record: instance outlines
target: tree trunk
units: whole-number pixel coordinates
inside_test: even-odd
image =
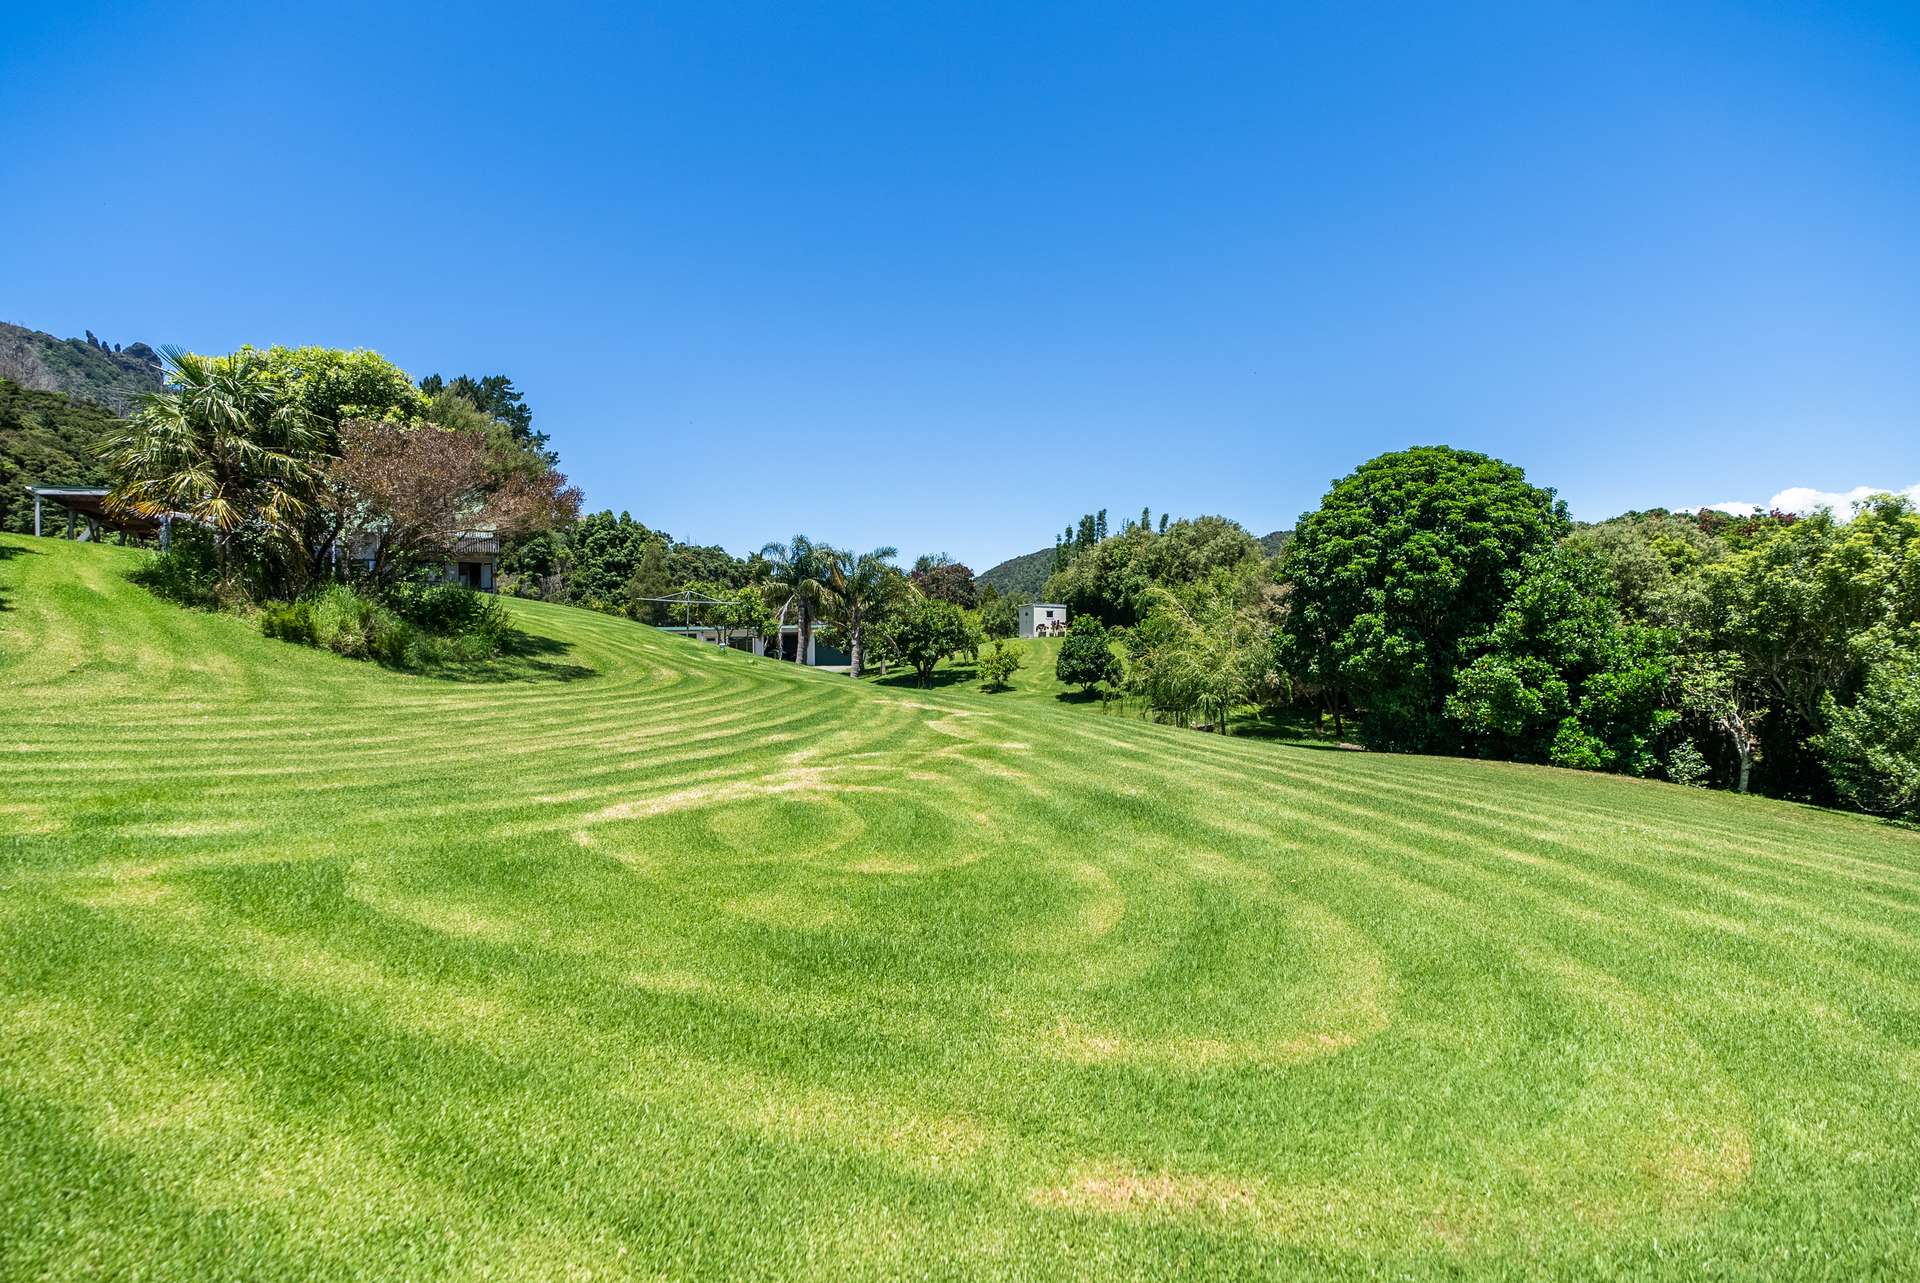
[[[1721,713],[1715,720],[1719,726],[1727,732],[1739,758],[1739,770],[1735,792],[1744,794],[1748,792],[1753,751],[1757,744],[1757,737],[1748,730],[1745,718],[1736,710]]]
[[[810,647],[812,628],[812,612],[809,603],[803,599],[800,606],[795,663],[805,665]]]
[[[784,626],[788,608],[794,604],[794,598],[790,595],[779,611],[771,640],[773,655],[776,660],[782,659],[784,642]]]
[[[856,614],[850,622],[850,666],[851,676],[857,680],[862,674],[863,666],[863,628]]]

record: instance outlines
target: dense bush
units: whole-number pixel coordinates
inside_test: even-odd
[[[492,598],[453,583],[417,584],[377,596],[363,589],[338,582],[309,597],[290,602],[269,603],[261,612],[261,627],[264,635],[330,650],[345,657],[372,660],[388,667],[420,670],[483,661],[498,656],[511,630],[502,607]]]
[[[1672,782],[1692,787],[1706,787],[1710,776],[1710,766],[1705,756],[1691,739],[1680,742],[1670,751],[1664,765],[1665,777]]]
[[[404,661],[407,644],[411,639],[412,628],[378,601],[344,584],[333,584],[312,598],[311,615],[315,644],[350,658],[374,658],[385,662]]]
[[[1487,634],[1462,643],[1462,653],[1479,653],[1457,673],[1455,688],[1445,699],[1445,715],[1460,727],[1469,750],[1492,757],[1643,775],[1657,767],[1662,736],[1680,717],[1664,704],[1672,679],[1671,645],[1659,631],[1623,621],[1612,597],[1612,582],[1600,554],[1562,545],[1534,555],[1521,565],[1519,581]]]
[[[262,608],[261,625],[263,634],[269,638],[309,645],[319,645],[313,621],[311,605],[306,599],[292,602],[269,602]]]
[[[1092,617],[1111,626],[1129,626],[1142,620],[1153,606],[1155,588],[1177,588],[1205,580],[1217,571],[1241,572],[1262,562],[1260,543],[1236,522],[1215,515],[1176,522],[1157,533],[1144,524],[1130,524],[1119,534],[1101,537],[1076,552],[1046,583],[1045,600],[1067,604],[1073,619]],[[1102,521],[1091,534],[1105,529]]]
[[[1112,637],[1107,628],[1096,618],[1082,615],[1073,620],[1056,660],[1055,675],[1061,682],[1082,687],[1085,694],[1091,697],[1101,684],[1117,685],[1121,677],[1121,665],[1112,648]]]
[[[1907,646],[1888,646],[1869,667],[1861,695],[1851,707],[1842,706],[1828,693],[1822,704],[1829,729],[1812,740],[1812,747],[1822,756],[1839,798],[1847,804],[1872,813],[1920,822],[1920,645],[1910,638]]]
[[[209,540],[175,537],[169,550],[158,554],[132,573],[130,578],[157,595],[182,605],[212,610],[222,605],[219,567]]]
[[[469,589],[457,583],[436,579],[413,579],[396,584],[384,594],[385,603],[400,617],[428,634],[443,636],[469,636],[491,638],[497,642],[507,629],[505,610],[495,597]]]
[[[271,563],[270,541],[259,527],[245,524],[223,534],[217,542],[215,532],[192,522],[174,522],[168,549],[151,557],[129,577],[156,595],[192,608],[240,610],[260,597],[260,567]]]

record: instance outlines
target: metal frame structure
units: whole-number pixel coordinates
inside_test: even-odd
[[[44,507],[49,501],[66,513],[65,538],[75,539],[74,521],[77,516],[86,523],[85,541],[98,541],[102,530],[108,528],[136,536],[157,535],[162,550],[170,546],[171,525],[177,514],[169,512],[152,517],[141,517],[109,511],[105,501],[110,492],[108,487],[87,486],[50,486],[30,485],[25,488],[34,500],[34,535],[45,538]]]

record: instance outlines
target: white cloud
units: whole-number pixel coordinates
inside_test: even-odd
[[[1730,501],[1707,504],[1700,507],[1726,512],[1741,517],[1775,509],[1807,515],[1823,507],[1831,508],[1837,520],[1848,521],[1853,514],[1853,504],[1874,494],[1890,492],[1905,496],[1920,505],[1920,483],[1900,489],[1889,487],[1857,486],[1845,492],[1825,491],[1806,486],[1789,487],[1774,494],[1766,503],[1759,504],[1737,501]],[[1674,511],[1691,511],[1692,507],[1678,507]]]
[[[1845,492],[1827,492],[1808,487],[1794,487],[1778,492],[1770,501],[1768,507],[1805,514],[1813,512],[1823,507],[1831,508],[1838,519],[1845,520],[1851,517],[1853,504],[1874,494],[1891,491],[1920,502],[1920,483],[1898,491],[1888,487],[1857,486]]]

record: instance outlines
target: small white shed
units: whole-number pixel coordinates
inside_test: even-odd
[[[1021,607],[1019,633],[1022,638],[1046,637],[1064,634],[1068,626],[1068,611],[1065,605],[1057,603],[1036,603]]]

